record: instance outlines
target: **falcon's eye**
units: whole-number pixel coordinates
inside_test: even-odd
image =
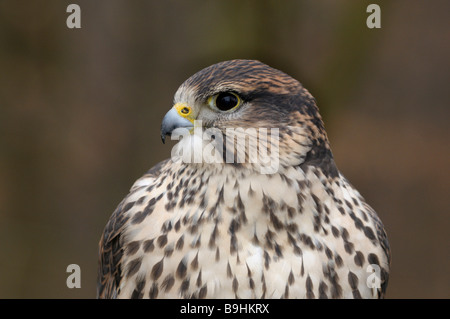
[[[237,94],[230,92],[222,92],[224,93],[220,93],[213,97],[210,101],[210,105],[217,108],[218,110],[223,111],[228,111],[235,108],[241,104],[241,100]]]

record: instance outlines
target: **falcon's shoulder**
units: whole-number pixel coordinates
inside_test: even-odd
[[[383,224],[378,216],[372,207],[365,202],[362,203],[365,210],[370,216],[373,222],[375,229],[378,242],[381,248],[385,255],[387,263],[388,264],[380,265],[381,269],[381,275],[380,273],[381,279],[381,286],[379,290],[379,297],[383,298],[386,292],[387,287],[389,278],[389,270],[391,262],[391,254],[390,247],[387,235]]]
[[[341,180],[342,184],[345,184],[347,189],[351,189],[355,193],[361,209],[368,217],[368,222],[366,226],[359,228],[360,223],[353,212],[350,216],[355,222],[356,229],[362,229],[367,238],[375,242],[378,247],[380,248],[376,254],[372,253],[368,255],[368,263],[371,265],[378,265],[380,273],[379,274],[380,286],[376,288],[374,294],[379,298],[384,298],[388,284],[391,258],[390,246],[384,225],[376,212],[365,200],[351,183],[346,178],[341,175]]]
[[[122,259],[124,251],[122,233],[130,218],[130,214],[127,214],[136,203],[136,195],[141,192],[155,179],[160,175],[162,169],[171,160],[166,160],[159,163],[153,167],[133,184],[128,195],[121,202],[113,213],[106,225],[99,243],[99,266],[98,271],[97,294],[97,298],[116,298],[118,294],[122,277],[123,266]],[[148,191],[147,196],[152,198],[152,192]]]

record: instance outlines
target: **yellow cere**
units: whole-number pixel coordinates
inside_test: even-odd
[[[177,111],[178,114],[184,118],[185,118],[194,123],[194,119],[188,116],[191,115],[192,111],[191,107],[190,107],[183,103],[176,103],[174,106],[174,107]]]

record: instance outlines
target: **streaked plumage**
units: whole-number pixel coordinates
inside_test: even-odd
[[[190,127],[189,121],[202,120],[203,127],[216,129],[226,137],[226,128],[263,128],[279,130],[279,160],[276,172],[261,174],[262,162],[227,163],[225,158],[233,149],[224,146],[218,163],[190,163],[169,159],[158,164],[138,180],[110,218],[100,241],[100,255],[97,293],[100,298],[380,298],[386,291],[390,260],[389,244],[382,224],[376,214],[339,171],[334,162],[325,130],[314,99],[300,83],[284,73],[257,61],[234,60],[215,64],[195,74],[180,86],[175,95],[174,108],[163,121],[162,136],[170,135],[177,127]],[[233,92],[242,102],[237,108],[222,112],[211,104],[222,92]],[[380,288],[372,288],[368,286],[369,263],[379,268]],[[256,139],[273,148],[273,142],[267,138],[250,134],[249,141]],[[185,145],[195,139],[190,137],[178,144]],[[238,136],[235,140],[237,144],[244,143]],[[250,152],[246,149],[245,158],[249,160]]]

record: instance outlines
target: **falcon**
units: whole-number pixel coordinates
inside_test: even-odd
[[[334,161],[325,129],[314,98],[296,79],[257,60],[231,60],[212,65],[191,76],[176,91],[173,106],[162,120],[161,135],[164,142],[167,137],[179,141],[172,150],[171,158],[159,163],[134,183],[128,195],[122,200],[106,225],[99,244],[99,260],[97,297],[104,298],[384,298],[388,281],[390,262],[389,243],[382,223],[376,213],[339,171]]]

